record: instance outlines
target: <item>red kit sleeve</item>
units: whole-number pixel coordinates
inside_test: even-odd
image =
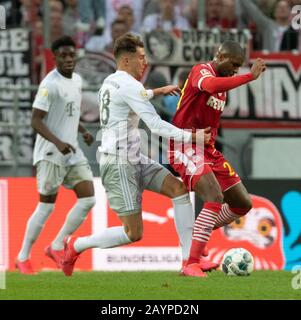
[[[205,77],[200,81],[198,86],[200,90],[203,90],[208,92],[211,94],[224,92],[230,90],[254,80],[252,73],[246,73],[246,74],[234,76],[232,77],[219,77],[209,76]]]

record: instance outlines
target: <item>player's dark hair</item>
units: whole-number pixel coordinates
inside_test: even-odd
[[[53,53],[61,47],[64,46],[71,46],[75,48],[76,48],[76,45],[73,39],[69,36],[63,36],[55,40],[52,44],[51,49]]]
[[[143,49],[144,45],[140,37],[134,35],[130,33],[126,33],[115,40],[113,52],[116,59],[120,57],[121,54],[126,53],[134,53],[137,51],[137,47],[142,47]]]
[[[221,45],[219,51],[222,53],[234,56],[240,56],[244,57],[244,51],[240,44],[238,42],[231,40],[225,40]]]
[[[111,28],[112,27],[117,24],[124,24],[126,27],[126,21],[125,20],[120,18],[116,18],[111,24]]]
[[[125,4],[121,6],[118,11],[119,12],[123,9],[129,9],[127,10],[131,11],[132,15],[133,14],[133,10],[131,6],[129,5],[128,5]]]

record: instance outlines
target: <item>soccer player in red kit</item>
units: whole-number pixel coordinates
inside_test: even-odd
[[[185,146],[171,143],[169,157],[171,165],[180,175],[189,190],[194,191],[204,200],[204,206],[195,222],[189,259],[185,263],[182,271],[183,275],[202,277],[206,276],[203,265],[207,264],[200,258],[204,254],[204,250],[213,230],[225,225],[248,213],[252,206],[250,197],[239,177],[221,152],[217,151],[214,146],[220,121],[220,117],[225,107],[227,95],[226,91],[230,90],[257,79],[265,69],[265,62],[261,59],[257,59],[248,73],[241,75],[236,75],[244,60],[244,52],[240,45],[236,42],[228,40],[224,42],[220,47],[213,60],[208,63],[195,65],[190,73],[183,89],[176,113],[173,119],[173,124],[180,128],[193,130],[204,129],[206,134],[211,134],[210,144],[205,145],[201,153],[196,145]],[[218,264],[213,267],[217,268]]]

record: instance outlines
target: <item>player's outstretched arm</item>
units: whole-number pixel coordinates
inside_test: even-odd
[[[203,140],[206,145],[208,143],[211,137],[211,128],[209,127],[203,130],[198,130],[196,133],[181,129],[167,122],[160,118],[154,107],[150,102],[145,90],[141,83],[134,82],[131,86],[127,86],[126,90],[123,90],[121,94],[123,99],[130,107],[145,123],[152,132],[158,135],[168,139],[173,139],[177,141],[188,143],[189,142],[197,143]]]
[[[62,141],[53,134],[45,124],[43,120],[47,113],[47,112],[44,111],[36,108],[33,108],[32,114],[31,123],[32,128],[44,138],[49,141],[53,143],[63,155],[70,153],[71,151],[75,152],[75,148],[71,145]]]
[[[252,81],[258,78],[262,72],[264,72],[266,68],[265,63],[262,59],[258,58],[253,65],[249,73],[244,74],[230,77],[216,77],[212,76],[204,78],[201,83],[201,87],[200,89],[208,92],[211,94],[223,92],[230,90]]]
[[[180,94],[181,93],[181,89],[176,85],[169,85],[167,86],[162,87],[154,89],[153,88],[153,92],[154,96],[161,95],[173,95],[175,96]]]

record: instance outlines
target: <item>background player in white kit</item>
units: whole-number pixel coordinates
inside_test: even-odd
[[[80,131],[85,141],[89,146],[93,141],[93,137],[79,122],[80,117],[81,93],[82,81],[80,76],[74,72],[76,56],[76,47],[72,38],[64,36],[53,43],[52,49],[57,67],[47,75],[41,83],[33,104],[32,119],[32,127],[38,132],[34,150],[33,162],[37,169],[37,183],[40,200],[34,212],[28,221],[22,246],[16,261],[16,266],[23,274],[35,274],[30,261],[30,252],[33,244],[38,237],[48,217],[54,209],[58,189],[62,184],[74,190],[78,199],[76,203],[69,213],[64,224],[52,244],[45,249],[46,255],[53,259],[59,268],[62,257],[64,245],[63,241],[66,236],[71,234],[81,225],[89,211],[95,205],[93,178],[89,164],[78,144],[77,137]]]
[[[101,233],[82,238],[70,237],[66,239],[64,260],[62,268],[66,276],[72,275],[75,262],[80,253],[87,249],[96,247],[101,248],[110,248],[141,240],[143,231],[142,212],[142,192],[146,189],[165,195],[173,200],[176,227],[178,232],[182,249],[182,259],[186,259],[190,248],[194,215],[188,192],[183,183],[176,178],[164,167],[140,154],[140,136],[138,130],[139,119],[141,118],[149,128],[160,136],[168,138],[172,137],[178,141],[195,141],[198,135],[203,138],[204,130],[196,134],[179,129],[161,119],[148,99],[157,94],[173,94],[178,90],[178,86],[168,86],[153,90],[145,90],[140,81],[146,65],[146,60],[143,43],[140,38],[130,34],[126,34],[117,39],[114,46],[114,53],[117,63],[117,71],[105,79],[99,94],[99,99],[101,116],[102,144],[99,148],[100,174],[111,208],[118,214],[123,226],[110,227]],[[209,140],[211,134],[205,134],[205,142]]]

